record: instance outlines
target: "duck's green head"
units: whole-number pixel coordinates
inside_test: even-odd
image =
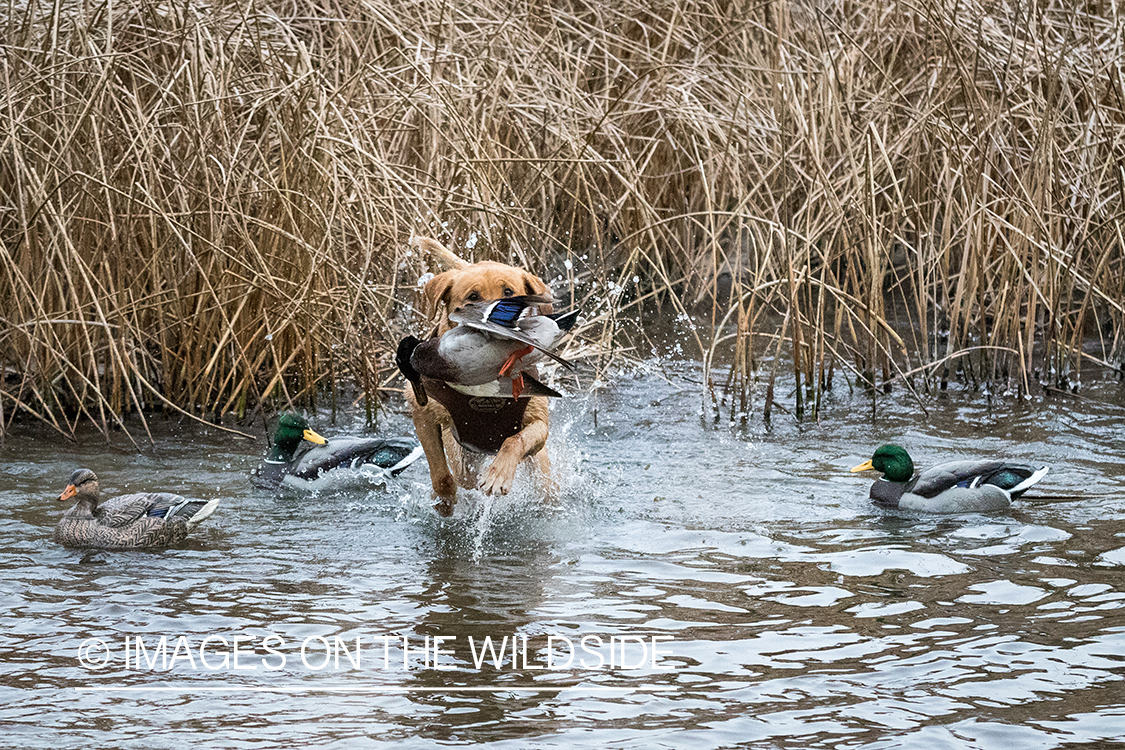
[[[327,440],[310,429],[307,420],[301,416],[293,413],[285,413],[279,419],[274,436],[274,446],[269,456],[269,460],[289,461],[303,439],[318,444],[325,444]]]
[[[885,480],[903,483],[909,481],[914,475],[914,466],[912,460],[908,454],[902,447],[891,444],[880,446],[875,452],[872,459],[851,469],[852,472],[875,470],[882,472]]]

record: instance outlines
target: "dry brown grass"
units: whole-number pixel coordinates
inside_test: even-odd
[[[956,377],[1020,391],[1073,382],[1085,362],[1119,363],[1125,353],[1125,267],[1121,200],[1125,175],[1125,47],[1114,5],[830,2],[498,3],[122,2],[8,5],[0,10],[0,435],[22,413],[69,433],[80,419],[109,428],[126,412],[166,408],[208,419],[336,397],[336,384],[356,386],[374,419],[394,340],[412,323],[403,306],[426,263],[407,249],[411,234],[433,234],[464,253],[564,272],[590,311],[585,337],[610,353],[619,322],[643,305],[701,315],[689,355],[732,363],[725,391],[713,384],[708,397],[730,395],[733,414],[750,414],[755,375],[768,383],[761,410],[769,417],[781,354],[797,383],[795,410],[815,412],[836,371],[881,388],[901,380],[920,392]]]

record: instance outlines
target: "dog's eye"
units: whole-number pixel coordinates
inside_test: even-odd
[[[514,295],[514,291],[511,288],[505,287],[503,291],[504,298],[505,297],[509,297]]]
[[[480,294],[476,291],[472,291],[467,297],[468,302],[475,302],[480,300]]]

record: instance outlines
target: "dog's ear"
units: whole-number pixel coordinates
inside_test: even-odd
[[[524,288],[524,294],[529,295],[534,295],[553,296],[552,292],[546,284],[539,278],[525,271],[522,272]],[[538,306],[540,312],[547,314],[553,313],[553,305],[546,304]]]
[[[444,272],[435,276],[426,283],[422,290],[423,304],[423,313],[428,318],[433,317],[440,307],[449,303],[451,290],[458,270]]]

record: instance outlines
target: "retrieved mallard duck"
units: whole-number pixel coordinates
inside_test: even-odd
[[[871,460],[853,468],[852,472],[875,470],[883,472],[884,476],[872,485],[869,498],[882,507],[940,513],[954,513],[988,511],[1007,508],[1012,498],[1018,497],[1047,474],[1050,467],[1035,468],[1031,466],[996,460],[967,460],[942,463],[914,475],[914,464],[905,450],[898,445],[884,445],[877,449]]]
[[[280,417],[274,436],[274,445],[257,472],[258,484],[267,487],[276,487],[283,483],[290,486],[308,488],[313,481],[330,471],[372,465],[381,468],[386,475],[396,476],[424,454],[417,439],[409,437],[383,439],[364,437],[334,437],[329,440],[311,430],[305,417],[288,412]]]
[[[534,376],[534,365],[547,356],[573,370],[575,365],[550,350],[561,337],[572,328],[577,319],[577,311],[561,314],[530,314],[536,305],[552,303],[551,297],[526,295],[466,304],[450,313],[449,319],[457,325],[441,336],[422,342],[410,335],[400,341],[396,361],[402,374],[410,381],[418,404],[425,405],[428,399],[421,384],[422,377],[443,381],[454,389],[471,396],[526,398],[537,396],[560,397],[559,393],[539,382]]]
[[[58,500],[77,499],[76,504],[64,513],[54,531],[54,541],[67,547],[113,549],[132,549],[169,546],[181,542],[193,528],[213,513],[220,500],[190,500],[172,493],[144,493],[124,495],[100,502],[98,479],[93,471],[81,467],[72,473],[68,485]]]

